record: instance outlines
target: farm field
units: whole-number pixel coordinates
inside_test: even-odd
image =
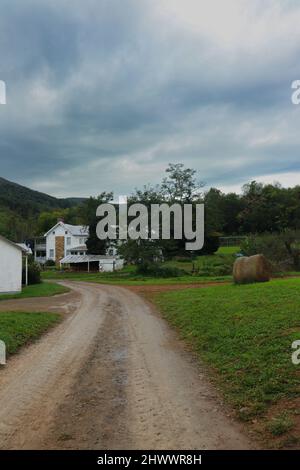
[[[163,292],[152,294],[151,298],[169,322],[177,328],[183,338],[191,345],[198,356],[207,366],[211,377],[222,391],[226,399],[234,408],[238,417],[247,423],[268,446],[282,447],[297,446],[300,441],[299,398],[299,367],[292,364],[291,357],[292,352],[291,345],[294,340],[300,339],[300,279],[273,280],[269,283],[240,286],[229,285],[211,286],[204,289],[194,289]]]

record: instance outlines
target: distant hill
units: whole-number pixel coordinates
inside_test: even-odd
[[[55,209],[61,209],[73,207],[81,203],[85,198],[67,198],[63,199],[54,197],[38,191],[33,190],[0,177],[0,208],[12,211],[19,214],[24,217],[30,215],[39,214],[40,212]]]
[[[0,177],[0,234],[5,236],[10,239],[17,242],[28,240],[41,232],[44,233],[43,228],[38,228],[37,222],[41,213],[46,212],[53,213],[53,224],[57,220],[55,215],[57,211],[68,210],[73,213],[73,217],[76,223],[76,209],[78,205],[84,201],[84,198],[56,198],[41,192],[32,190],[28,188]]]

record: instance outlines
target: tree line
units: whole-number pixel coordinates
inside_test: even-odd
[[[243,186],[241,194],[231,193],[225,193],[216,188],[207,189],[195,169],[185,167],[182,163],[168,165],[161,183],[154,185],[149,185],[134,190],[128,199],[128,203],[139,202],[149,206],[154,203],[205,203],[205,226],[207,239],[214,234],[225,236],[270,233],[278,233],[288,230],[298,230],[300,223],[300,185],[290,188],[283,188],[279,183],[271,184],[264,184],[253,181]],[[3,203],[1,208],[0,233],[14,240],[19,241],[43,234],[55,224],[58,218],[63,218],[67,223],[88,225],[91,229],[91,238],[89,242],[92,248],[98,247],[97,252],[103,248],[103,243],[96,239],[95,233],[97,222],[96,209],[100,203],[112,201],[114,195],[110,192],[104,192],[96,197],[91,197],[71,207],[61,207],[42,209],[38,212],[16,213],[13,209],[12,200],[8,208]],[[180,244],[177,240],[172,246],[171,241],[166,249],[171,252],[181,250]],[[21,203],[26,204],[25,197]],[[182,240],[182,246],[186,241]]]

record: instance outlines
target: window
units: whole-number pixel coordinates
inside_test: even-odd
[[[53,259],[54,257],[54,249],[50,249],[49,255],[51,256],[49,257]]]
[[[71,244],[71,237],[67,237],[67,245],[70,246]]]

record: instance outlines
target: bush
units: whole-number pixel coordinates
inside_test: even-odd
[[[299,248],[300,238],[300,234],[296,232],[287,231],[282,233],[272,234],[268,233],[261,235],[250,235],[241,245],[241,250],[244,255],[249,256],[257,254],[263,254],[271,263],[275,271],[289,270],[293,269],[298,271],[300,268],[299,262],[300,252]]]
[[[41,283],[41,271],[39,266],[38,263],[34,262],[30,262],[28,265],[28,285],[37,284]],[[23,269],[23,284],[25,284],[25,266]]]
[[[55,261],[53,260],[48,260],[46,261],[44,266],[47,267],[55,267],[56,265]]]
[[[210,257],[206,259],[204,258],[199,267],[194,273],[201,276],[221,276],[228,275],[232,274],[232,269],[235,258],[232,256],[221,256],[216,257]]]
[[[202,249],[199,253],[199,255],[206,255],[213,254],[217,252],[220,246],[220,235],[217,233],[212,233],[208,235],[205,235],[205,239],[203,248]]]
[[[155,263],[145,262],[138,265],[136,271],[137,274],[146,276],[161,277],[165,278],[174,277],[178,277],[183,275],[186,274],[185,271],[179,269],[175,267],[163,266]]]

